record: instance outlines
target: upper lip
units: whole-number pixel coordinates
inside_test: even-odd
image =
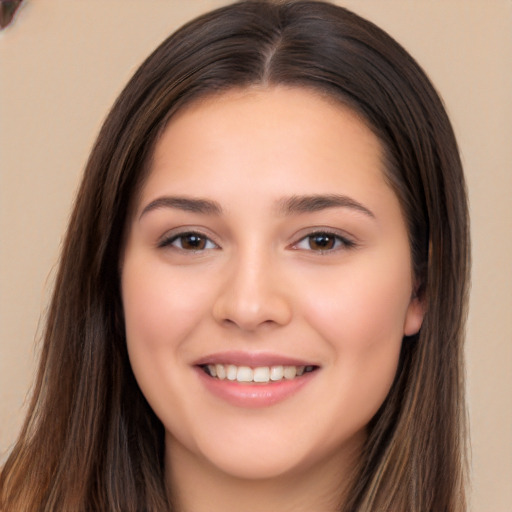
[[[202,366],[210,364],[232,364],[238,366],[260,367],[271,366],[318,366],[314,362],[278,354],[267,352],[253,352],[231,351],[213,353],[202,357],[192,363],[197,366]]]

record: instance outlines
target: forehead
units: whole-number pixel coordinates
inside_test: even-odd
[[[234,90],[200,99],[184,107],[172,117],[156,145],[152,160],[149,182],[154,182],[159,175],[173,175],[176,180],[184,183],[197,178],[199,172],[204,180],[220,170],[235,167],[239,170],[234,177],[242,184],[244,179],[262,178],[270,173],[275,177],[286,168],[294,173],[296,177],[304,176],[313,168],[339,168],[341,179],[344,170],[355,168],[365,168],[369,174],[382,178],[382,148],[379,140],[356,113],[341,103],[309,89],[277,86],[270,88],[255,87],[241,90]],[[316,181],[322,181],[319,173]],[[205,165],[209,160],[213,166]]]
[[[271,133],[275,127],[280,128],[286,123],[293,123],[298,128],[313,121],[312,129],[317,127],[317,120],[329,128],[333,120],[339,121],[341,117],[352,124],[352,129],[358,129],[359,135],[373,139],[372,143],[380,149],[380,141],[373,134],[372,128],[361,115],[342,98],[311,86],[281,85],[266,86],[257,84],[246,87],[239,87],[202,95],[183,105],[173,114],[162,133],[158,142],[177,125],[181,126],[184,122],[193,122],[202,117],[218,116],[218,128],[229,126],[230,114],[235,113],[235,120],[238,127],[252,125],[256,129],[262,129]],[[281,138],[286,140],[286,133],[281,133]],[[294,130],[290,135],[297,134]]]

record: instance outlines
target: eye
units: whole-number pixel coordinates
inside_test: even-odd
[[[294,249],[306,250],[318,252],[328,252],[343,248],[351,248],[356,244],[352,241],[335,233],[321,231],[312,233],[301,239],[298,243],[294,245]]]
[[[212,249],[216,249],[219,247],[213,241],[203,234],[196,232],[187,232],[183,233],[174,234],[164,239],[159,243],[159,247],[173,247],[185,251],[197,252]]]

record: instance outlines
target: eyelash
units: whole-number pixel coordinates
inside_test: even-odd
[[[182,233],[173,234],[168,237],[166,237],[158,243],[158,248],[173,247],[182,251],[195,253],[200,252],[207,250],[216,249],[220,247],[207,236],[199,232],[195,231],[180,232]],[[195,237],[199,240],[204,242],[206,245],[205,247],[186,249],[183,245],[183,240],[188,237]],[[174,245],[175,242],[181,240],[181,247]],[[212,247],[207,247],[209,243]]]
[[[325,254],[344,249],[351,249],[357,245],[354,241],[331,231],[325,230],[319,230],[308,234],[292,245],[291,249],[310,251]],[[200,232],[196,231],[187,231],[182,233],[173,234],[165,238],[158,243],[159,248],[171,247],[182,251],[196,253],[219,248],[220,247],[207,236]],[[327,239],[328,244],[330,240],[334,245],[330,247],[322,249],[323,248],[312,249],[311,244],[314,238],[320,239],[321,238]],[[198,248],[188,248],[183,247],[184,238],[189,237],[189,242],[192,237],[196,237],[196,241],[205,244]],[[308,247],[299,247],[304,243],[308,244]],[[176,241],[181,241],[179,246],[175,245]]]
[[[326,230],[319,230],[314,232],[309,233],[292,246],[293,248],[299,250],[305,250],[315,252],[322,254],[326,254],[331,252],[335,252],[339,250],[355,248],[356,244],[353,240],[334,232]],[[319,248],[314,250],[311,246],[311,244],[314,238],[322,238],[332,240],[335,246],[325,249]],[[309,244],[308,247],[300,247],[298,246],[303,243]]]

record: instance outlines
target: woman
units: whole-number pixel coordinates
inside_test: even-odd
[[[227,510],[464,511],[464,422],[461,351],[467,287],[468,235],[465,187],[455,139],[441,102],[422,70],[400,46],[375,26],[341,8],[319,2],[256,2],[240,2],[192,21],[162,44],[137,71],[107,117],[90,157],[68,231],[45,333],[45,341],[34,397],[24,429],[1,474],[1,510]]]

